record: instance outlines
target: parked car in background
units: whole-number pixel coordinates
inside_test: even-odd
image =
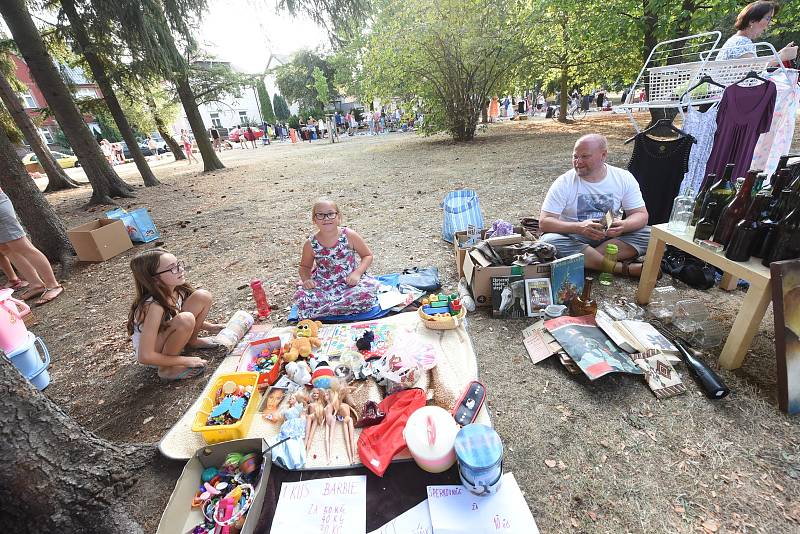
[[[166,152],[170,152],[169,146],[160,134],[156,133],[151,134],[151,138],[156,142],[157,150],[160,155]],[[147,148],[149,149],[147,138],[139,138],[139,145],[142,149]]]
[[[132,155],[128,146],[126,142],[123,141],[118,143],[122,146],[123,152],[123,157],[127,160],[132,159]],[[140,146],[140,150],[141,148],[142,153],[145,157],[153,155],[152,151],[146,146]]]
[[[76,156],[62,153],[60,152],[50,152],[62,168],[66,168],[79,167],[80,165]],[[37,156],[33,153],[27,153],[22,159],[22,163],[26,165],[34,163],[39,163]]]

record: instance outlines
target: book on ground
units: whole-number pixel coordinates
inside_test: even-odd
[[[545,327],[561,345],[569,356],[592,381],[612,372],[622,372],[642,375],[642,371],[633,361],[628,353],[617,347],[609,337],[597,326],[594,316],[589,315],[580,317],[561,317],[545,321]]]
[[[584,254],[578,253],[555,260],[551,263],[551,276],[552,298],[554,304],[566,304],[574,297],[580,294],[583,290],[584,276]]]
[[[527,316],[526,302],[525,281],[522,275],[513,275],[509,276],[491,277],[491,289],[492,311],[493,317],[512,318],[523,318]]]

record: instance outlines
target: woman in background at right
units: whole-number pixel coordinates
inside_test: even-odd
[[[775,2],[764,0],[759,0],[746,5],[739,14],[734,25],[738,31],[724,43],[716,59],[721,60],[756,57],[756,49],[754,41],[760,37],[767,28],[780,7]],[[792,61],[797,55],[797,46],[791,41],[778,52],[781,62]]]

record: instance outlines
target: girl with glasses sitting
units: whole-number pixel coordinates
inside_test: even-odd
[[[365,274],[373,260],[373,255],[361,236],[349,228],[341,227],[341,214],[336,203],[326,199],[321,199],[314,203],[312,210],[312,221],[319,230],[304,243],[299,269],[300,281],[295,297],[300,319],[347,315],[368,311],[375,306],[379,281]]]
[[[140,363],[157,368],[159,377],[168,380],[179,380],[201,375],[205,369],[206,361],[196,356],[180,356],[185,348],[196,349],[214,348],[218,345],[213,338],[197,336],[202,329],[216,335],[224,326],[206,321],[213,299],[210,292],[202,289],[196,290],[186,282],[184,263],[165,250],[157,248],[141,252],[131,260],[130,266],[134,277],[136,295],[130,309],[127,327],[128,333],[131,337],[137,358]]]

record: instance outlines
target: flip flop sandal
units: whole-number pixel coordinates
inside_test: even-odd
[[[30,288],[30,287],[20,294],[18,298],[26,301],[38,297],[46,292],[47,288],[43,286],[39,287]]]
[[[7,284],[3,288],[10,288],[14,290],[14,291],[28,287],[29,283],[26,281],[18,278],[13,280],[9,280]]]
[[[205,366],[201,367],[196,367],[187,369],[173,379],[168,381],[177,381],[181,380],[194,378],[202,375],[205,371]]]
[[[54,300],[63,293],[64,290],[62,286],[59,285],[52,288],[47,288],[40,294],[40,298],[35,302],[36,306],[40,306],[48,303]],[[53,296],[47,296],[53,292],[54,292],[57,291]]]

